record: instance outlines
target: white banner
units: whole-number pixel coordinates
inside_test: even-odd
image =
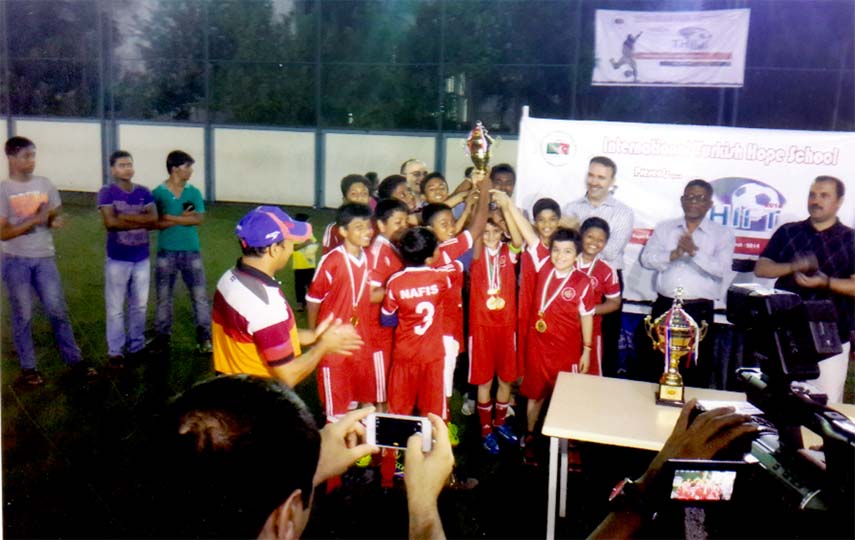
[[[597,10],[595,17],[595,58],[592,85],[635,86],[743,87],[750,9],[735,9],[688,12],[648,12]]]
[[[683,215],[679,199],[687,182],[698,177],[708,181],[714,186],[714,203],[708,218],[733,229],[737,239],[735,259],[755,259],[779,224],[808,218],[807,198],[811,180],[820,175],[833,175],[851,186],[855,169],[855,132],[816,132],[713,127],[540,119],[523,116],[518,144],[518,181],[515,194],[516,203],[529,214],[535,201],[542,197],[552,197],[563,206],[586,193],[585,180],[590,158],[600,155],[613,159],[617,165],[615,197],[631,207],[635,214],[634,231],[624,257],[625,299],[641,300],[654,298],[653,273],[636,264],[641,250],[658,222]],[[846,197],[838,218],[849,227],[855,225],[855,193]],[[739,275],[740,281],[754,278]]]

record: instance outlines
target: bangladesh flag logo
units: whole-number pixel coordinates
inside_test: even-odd
[[[570,152],[570,144],[562,142],[548,142],[546,148],[546,153],[556,155],[568,155]]]

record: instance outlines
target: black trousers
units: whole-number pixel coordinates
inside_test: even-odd
[[[716,363],[714,356],[714,304],[712,300],[699,299],[697,300],[684,300],[683,308],[687,314],[693,318],[698,325],[702,327],[702,322],[707,322],[707,333],[703,340],[699,342],[697,363],[692,362],[686,367],[686,356],[680,360],[680,370],[686,386],[705,388],[710,387],[712,370]],[[654,382],[658,381],[665,369],[663,353],[652,348],[652,342],[646,332],[642,321],[636,330],[634,337],[637,360],[633,378]],[[651,307],[651,321],[653,321],[672,307],[674,299],[659,295]]]
[[[622,306],[617,311],[602,316],[601,326],[602,334],[602,356],[601,360],[602,376],[615,377],[624,376],[625,374],[619,372],[619,345],[622,327]],[[617,270],[617,274],[619,281],[622,296],[624,288],[623,276],[621,270]]]

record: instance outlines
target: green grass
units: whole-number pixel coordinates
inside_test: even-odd
[[[54,537],[68,536],[75,528],[75,510],[91,514],[91,505],[103,507],[95,515],[111,516],[111,502],[100,480],[86,471],[113,448],[125,452],[128,444],[136,438],[148,412],[195,382],[213,375],[210,358],[194,354],[195,334],[192,308],[186,288],[180,278],[176,287],[171,357],[151,359],[148,364],[118,376],[103,372],[98,384],[82,392],[67,376],[67,370],[58,353],[49,322],[38,305],[34,313],[33,330],[38,365],[48,384],[34,389],[14,384],[21,370],[12,344],[8,300],[4,290],[2,302],[0,381],[2,385],[4,528],[7,537],[31,536]],[[56,257],[76,338],[85,358],[101,370],[106,360],[106,344],[104,320],[103,267],[105,252],[105,233],[92,194],[63,193],[66,226],[55,231]],[[221,274],[234,264],[240,252],[233,230],[239,218],[256,205],[234,204],[211,204],[200,232],[210,299]],[[307,213],[316,228],[322,231],[333,212],[299,208],[286,211]],[[312,410],[320,411],[313,379],[297,388]],[[290,303],[295,300],[290,266],[278,275]],[[149,303],[149,325],[153,318],[154,292],[152,287]],[[32,510],[50,506],[51,519],[44,520],[45,513]],[[305,325],[304,314],[297,314],[298,324]],[[79,531],[92,531],[81,523]]]

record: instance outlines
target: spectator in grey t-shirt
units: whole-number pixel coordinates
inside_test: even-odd
[[[23,137],[12,137],[4,144],[9,166],[9,179],[0,182],[0,246],[3,254],[2,276],[9,298],[12,315],[13,339],[22,370],[19,382],[32,386],[42,385],[45,381],[37,369],[31,326],[34,289],[42,302],[52,325],[62,359],[81,377],[92,378],[98,373],[82,361],[81,352],[74,337],[55,260],[55,252],[51,230],[63,224],[59,215],[61,203],[58,191],[47,178],[33,175],[36,162],[36,149],[33,142]]]

